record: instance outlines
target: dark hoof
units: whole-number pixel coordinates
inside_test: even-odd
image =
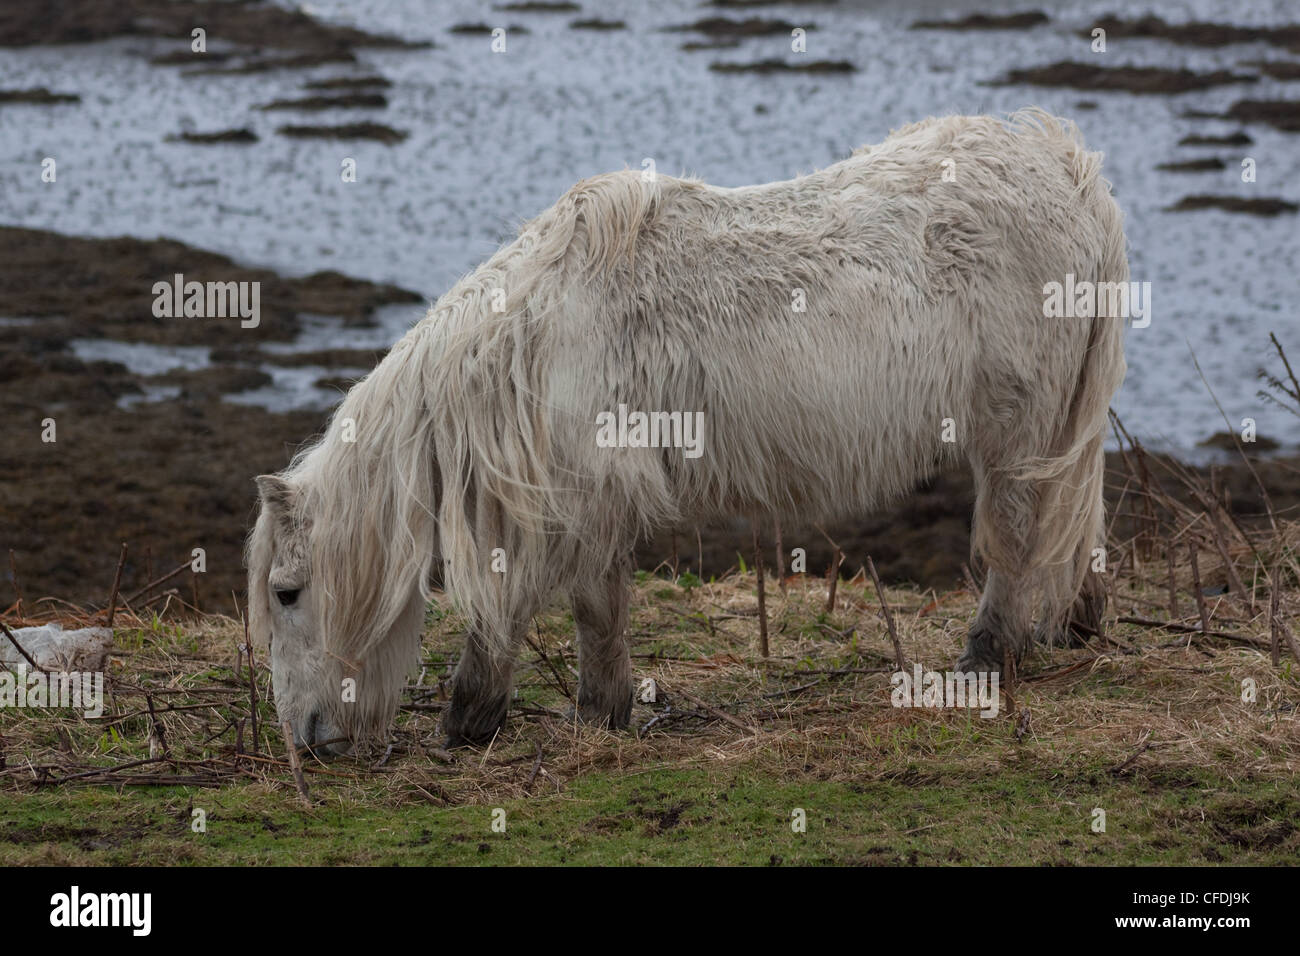
[[[470,746],[483,746],[490,743],[505,723],[506,707],[483,710],[473,714],[461,714],[451,710],[443,717],[442,730],[447,736],[447,748]]]
[[[1035,643],[1048,648],[1079,648],[1087,646],[1094,636],[1091,632],[1078,628],[1072,620],[1067,628],[1039,628],[1035,633]]]
[[[577,707],[570,706],[566,713],[566,719],[572,721],[576,715],[578,720],[586,725],[605,728],[614,731],[625,729],[630,722],[632,706],[632,695],[630,687],[626,696],[619,695],[614,702],[591,695],[594,699],[588,699],[580,689]]]
[[[956,669],[964,673],[976,672],[995,673],[1001,674],[1006,662],[1006,646],[1002,638],[982,629],[972,629],[968,636],[967,646],[956,664]],[[1013,663],[1018,667],[1023,657],[1023,652],[1013,652]]]
[[[444,748],[449,750],[467,747],[482,747],[488,745],[496,734],[497,730],[483,735],[449,734],[445,739]]]

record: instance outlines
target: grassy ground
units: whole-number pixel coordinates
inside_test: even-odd
[[[260,727],[255,745],[249,721],[248,666],[235,622],[215,617],[182,626],[148,620],[118,631],[106,716],[94,721],[60,712],[0,709],[5,769],[0,772],[0,864],[754,864],[1280,864],[1300,861],[1300,797],[1293,783],[1300,760],[1300,685],[1294,661],[1269,662],[1266,608],[1214,598],[1210,635],[1116,622],[1087,648],[1036,651],[994,719],[965,710],[892,706],[893,650],[873,587],[861,579],[841,585],[830,613],[824,582],[795,577],[784,594],[768,579],[771,657],[760,657],[753,573],[709,583],[641,575],[631,625],[636,676],[657,681],[657,701],[636,706],[630,732],[612,734],[572,725],[562,715],[576,682],[571,617],[559,607],[541,618],[520,666],[516,707],[490,748],[440,752],[437,721],[461,633],[456,616],[430,610],[422,674],[410,688],[390,751],[322,763],[306,758],[311,809],[300,803],[268,702],[269,674],[258,664]],[[960,652],[976,599],[967,589],[940,594],[891,589],[887,593],[907,660],[946,671]],[[1113,585],[1113,614],[1155,617],[1167,597],[1151,568],[1131,568]],[[1212,581],[1216,567],[1202,554],[1202,573]],[[1197,617],[1185,592],[1182,612]]]

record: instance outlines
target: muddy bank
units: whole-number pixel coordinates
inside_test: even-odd
[[[150,63],[163,67],[192,67],[181,74],[186,77],[246,74],[285,69],[305,69],[325,64],[357,62],[357,51],[365,48],[418,49],[433,46],[428,41],[380,34],[318,20],[302,9],[292,9],[264,0],[111,0],[7,0],[0,8],[0,47],[88,43],[120,37],[147,37],[174,42],[178,48],[150,57]],[[193,52],[191,31],[198,25],[205,29],[207,51]]]
[[[351,324],[366,324],[375,308],[392,303],[420,303],[424,297],[408,290],[361,281],[328,271],[300,278],[284,278],[269,270],[239,266],[227,257],[168,239],[144,240],[127,237],[104,239],[72,237],[49,231],[0,227],[0,296],[7,318],[32,317],[39,320],[24,333],[52,342],[87,337],[171,345],[228,345],[290,340],[300,331],[299,312],[334,315]],[[238,318],[184,319],[160,318],[153,315],[156,282],[173,283],[175,274],[182,274],[186,282],[258,282],[261,318],[257,327],[244,328]]]
[[[77,238],[30,230],[0,229],[0,295],[30,321],[0,324],[0,415],[12,425],[0,447],[0,475],[4,475],[5,507],[0,514],[0,557],[12,547],[27,600],[47,594],[78,602],[105,602],[122,540],[130,544],[122,588],[126,594],[186,560],[197,546],[206,552],[207,571],[198,578],[199,600],[207,609],[230,609],[230,591],[243,592],[242,544],[254,506],[253,475],[280,469],[325,422],[325,410],[274,414],[230,398],[266,384],[270,369],[301,369],[340,393],[383,356],[383,349],[334,348],[287,354],[275,347],[298,329],[297,309],[333,315],[358,323],[377,303],[420,301],[417,295],[328,273],[296,281],[261,270],[236,268],[223,257],[176,242]],[[967,557],[973,490],[969,474],[957,471],[937,476],[893,508],[829,525],[827,531],[846,553],[845,575],[853,574],[870,553],[885,578],[946,588],[959,579]],[[257,275],[278,315],[257,330],[213,329],[200,320],[153,320],[148,307],[150,282],[173,271],[192,275]],[[98,336],[159,344],[211,346],[211,366],[140,375],[113,361],[81,361],[67,347],[70,339]],[[724,527],[701,529],[702,566],[693,529],[682,529],[677,542],[677,567],[718,576],[751,554],[749,526],[742,520]],[[1295,458],[1258,465],[1278,509],[1300,506],[1300,473]],[[1221,468],[1220,479],[1243,522],[1257,518],[1260,498],[1248,473],[1241,466]],[[832,549],[814,528],[787,527],[784,548],[804,547],[810,573],[824,573]],[[640,547],[637,562],[647,569],[673,558],[670,534]],[[188,573],[177,582],[188,601],[193,584]],[[0,589],[0,605],[13,601],[12,583]],[[48,419],[54,420],[55,442],[42,441]],[[166,400],[152,400],[160,388],[170,389]],[[320,376],[313,368],[337,370]]]
[[[359,47],[405,48],[419,45],[402,38],[373,34],[358,29],[318,21],[305,12],[255,0],[228,3],[221,0],[111,0],[7,0],[0,8],[0,46],[83,43],[123,36],[146,36],[182,40],[188,48],[192,28],[202,26],[210,40],[256,48],[264,47],[317,53],[346,52]]]
[[[322,411],[273,414],[258,407],[226,401],[229,396],[269,384],[264,365],[370,368],[384,350],[325,350],[289,355],[263,351],[259,345],[290,340],[300,329],[299,311],[336,316],[346,323],[364,324],[375,307],[394,302],[422,303],[417,294],[328,272],[298,280],[233,264],[227,257],[168,240],[89,239],[35,230],[0,228],[0,296],[8,322],[0,323],[0,415],[8,424],[0,451],[5,506],[0,511],[0,555],[12,548],[27,600],[47,594],[80,602],[105,602],[122,540],[130,544],[122,590],[129,591],[187,559],[195,546],[206,550],[207,572],[198,578],[200,600],[208,608],[230,609],[230,590],[242,589],[241,548],[254,498],[253,475],[284,467],[297,444],[310,438],[325,421]],[[198,280],[253,280],[261,283],[263,316],[258,328],[243,329],[235,320],[156,319],[151,312],[152,284],[177,272]],[[211,366],[138,376],[116,361],[80,361],[68,348],[72,339],[101,338],[170,346],[213,346]],[[119,404],[160,388],[175,398]],[[0,590],[0,605],[14,598],[11,581]],[[192,585],[186,574],[180,586],[188,601]]]
[[[935,477],[896,505],[877,514],[828,524],[824,529],[845,554],[840,576],[848,578],[860,571],[869,555],[884,579],[946,590],[964,580],[963,566],[969,562],[970,519],[974,503],[974,481],[966,469],[956,469]],[[674,542],[672,534],[663,534],[637,548],[637,566],[648,570],[663,565],[709,576],[721,576],[741,560],[753,567],[752,533],[746,520],[736,520],[724,526],[701,529],[698,546],[695,528],[681,529]],[[1244,527],[1257,528],[1267,526],[1267,515],[1259,487],[1249,469],[1237,458],[1218,466],[1191,469],[1220,490],[1234,519]],[[1278,514],[1294,514],[1300,507],[1300,455],[1251,460]],[[825,536],[813,526],[782,528],[783,550],[788,574],[793,548],[806,549],[808,574],[824,575],[835,555]],[[1132,498],[1126,506],[1119,501],[1129,473],[1119,452],[1107,454],[1107,502],[1114,535],[1123,540],[1134,533]],[[1201,507],[1161,463],[1177,467],[1168,456],[1154,456],[1149,472],[1174,498],[1199,511]],[[775,575],[775,537],[769,521],[760,538],[766,568]],[[1236,451],[1236,444],[1224,436],[1214,436],[1204,444]],[[1263,439],[1250,450],[1267,450],[1278,443]]]

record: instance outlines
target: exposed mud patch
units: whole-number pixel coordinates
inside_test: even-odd
[[[304,89],[320,90],[343,89],[362,89],[372,87],[388,88],[392,86],[392,82],[383,76],[373,75],[374,76],[351,77],[338,77],[304,83]]]
[[[1258,82],[1258,77],[1224,70],[1200,73],[1185,69],[1170,69],[1158,67],[1104,67],[1078,62],[1062,61],[1050,65],[1009,71],[1004,78],[991,84],[998,86],[1019,84],[1096,91],[1119,91],[1143,94],[1169,94],[1205,89],[1221,85]]]
[[[1300,208],[1297,204],[1277,198],[1244,198],[1233,196],[1209,195],[1193,195],[1185,197],[1172,206],[1167,207],[1166,211],[1194,211],[1211,209],[1269,217],[1285,214],[1295,213]]]
[[[621,20],[583,19],[572,21],[569,25],[571,29],[579,30],[606,31],[624,30],[627,26],[625,22]]]
[[[805,63],[794,63],[773,59],[767,59],[753,63],[733,63],[717,62],[710,64],[709,69],[714,72],[725,73],[748,73],[767,74],[791,72],[798,73],[827,74],[839,74],[856,72],[857,67],[846,61],[830,61],[822,60]]]
[[[1224,115],[1224,118],[1247,122],[1261,122],[1285,132],[1300,132],[1300,101],[1284,101],[1244,100],[1234,103]]]
[[[524,0],[524,2],[516,2],[494,5],[494,9],[505,12],[532,13],[571,13],[580,12],[581,8],[579,4],[568,2],[541,2],[541,0]]]
[[[1193,21],[1183,24],[1171,24],[1154,15],[1132,20],[1124,20],[1112,15],[1099,19],[1086,29],[1078,31],[1078,36],[1091,39],[1092,30],[1098,28],[1105,29],[1108,39],[1127,37],[1161,38],[1180,44],[1210,47],[1218,47],[1236,43],[1260,42],[1291,48],[1300,47],[1300,24],[1271,27],[1249,27],[1199,21]]]
[[[340,140],[371,140],[390,145],[405,140],[409,134],[405,131],[395,129],[387,125],[371,122],[337,125],[285,125],[277,128],[277,133],[294,138]]]
[[[1162,171],[1173,172],[1184,172],[1193,173],[1197,172],[1220,171],[1226,169],[1226,165],[1222,159],[1212,157],[1185,161],[1179,161],[1157,164],[1155,168]]]
[[[179,135],[166,137],[168,141],[178,141],[196,144],[207,144],[230,143],[251,144],[259,141],[259,137],[251,130],[247,128],[235,129],[205,133],[183,132]]]
[[[1050,22],[1048,15],[1041,11],[1024,11],[1005,15],[973,14],[957,20],[934,20],[914,22],[909,29],[981,30],[1027,29]]]
[[[348,94],[333,96],[315,96],[289,100],[276,100],[257,108],[263,111],[292,110],[303,111],[317,111],[335,109],[384,109],[389,105],[385,96],[379,93],[354,92]]]
[[[1245,62],[1240,65],[1257,69],[1270,78],[1282,80],[1300,80],[1300,62],[1294,61],[1275,61],[1257,61]]]
[[[267,56],[257,55],[241,57],[237,63],[228,67],[206,66],[182,73],[183,78],[194,78],[208,76],[237,75],[253,74],[285,69],[306,69],[328,64],[347,63],[356,63],[357,57],[347,49],[327,52],[302,54],[286,56]]]
[[[67,93],[55,93],[44,87],[19,90],[0,90],[0,105],[12,104],[50,105],[72,103],[78,103],[82,100],[79,95]]]
[[[1184,137],[1178,141],[1178,145],[1183,146],[1248,146],[1253,144],[1253,139],[1243,131],[1221,136],[1193,134]]]
[[[475,35],[490,36],[496,27],[481,22],[479,23],[466,23],[456,24],[450,27],[448,32],[460,35]],[[508,34],[527,35],[531,32],[519,24],[512,24],[504,28]]]
[[[799,28],[810,31],[816,28],[810,24],[796,24],[788,21],[753,17],[742,20],[719,17],[711,17],[698,20],[693,23],[673,26],[664,29],[668,32],[697,32],[713,38],[735,39],[745,37],[769,36],[778,35],[789,36],[792,30]]]

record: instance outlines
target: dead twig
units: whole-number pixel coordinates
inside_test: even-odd
[[[282,721],[281,728],[288,754],[290,767],[293,774],[296,789],[301,800],[306,808],[311,809],[312,805],[299,757],[293,742],[293,731],[289,721]]]
[[[134,606],[137,599],[145,595],[156,587],[171,579],[191,567],[191,563],[187,561],[168,573],[157,579],[150,582],[127,598],[124,603],[130,606]]]
[[[1135,752],[1119,765],[1110,770],[1111,774],[1120,775],[1124,774],[1131,765],[1144,753],[1151,747],[1150,736],[1150,731],[1146,731],[1139,740],[1140,745]]]
[[[23,595],[19,578],[16,566],[16,557],[13,549],[9,549],[9,553],[12,581],[17,598],[16,611],[18,618],[18,626],[23,626],[25,619],[23,611]]]
[[[716,718],[734,726],[747,734],[754,732],[752,728],[733,716],[711,705],[687,691],[680,688],[670,692],[681,696],[695,706]],[[661,683],[660,690],[666,690]]]
[[[1193,583],[1193,588],[1200,618],[1202,632],[1209,632],[1209,618],[1200,578],[1196,543],[1194,539],[1189,539],[1189,557]]]
[[[1281,620],[1279,615],[1280,599],[1280,556],[1273,569],[1270,602],[1270,658],[1272,666],[1276,668],[1280,665]]]
[[[764,564],[761,549],[759,545],[759,524],[756,516],[751,521],[755,568],[757,583],[758,612],[760,631],[760,644],[761,656],[766,659],[769,655],[768,627],[765,597]]]
[[[530,792],[533,784],[541,768],[543,756],[542,748],[540,742],[536,746],[536,757],[524,786],[525,792]]]
[[[1131,616],[1121,616],[1116,619],[1117,623],[1126,623],[1172,631],[1180,633],[1203,634],[1207,636],[1220,638],[1267,649],[1268,643],[1245,635],[1235,634],[1228,632],[1213,630],[1205,631],[1198,627]]]
[[[128,548],[127,543],[123,541],[115,573],[107,611],[106,626],[111,629],[116,608],[122,571],[127,555]]]
[[[878,594],[883,614],[885,618],[895,654],[895,662],[899,671],[904,672],[908,671],[908,664],[903,652],[892,613],[886,600],[885,593],[871,556],[867,555],[867,562],[868,569]]]
[[[1171,620],[1178,620],[1178,606],[1174,560],[1174,547],[1171,545],[1166,547],[1168,574],[1169,614]]]

